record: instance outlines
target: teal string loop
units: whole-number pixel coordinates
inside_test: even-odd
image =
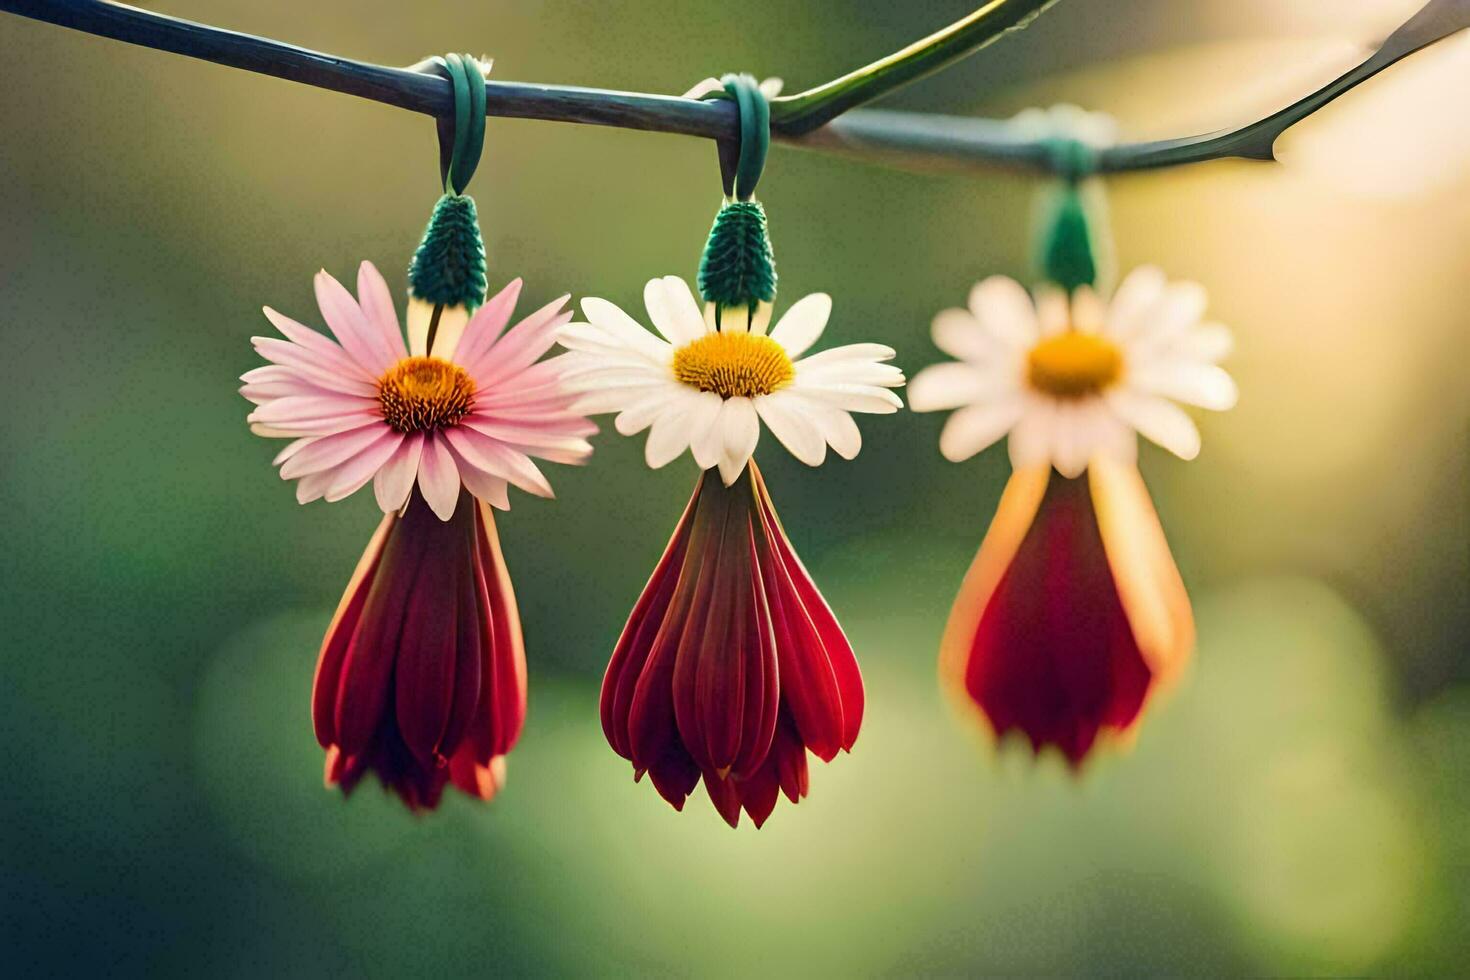
[[[453,115],[438,118],[437,122],[440,150],[440,173],[445,193],[461,195],[478,167],[483,150],[486,120],[486,97],[484,69],[473,56],[451,53],[432,58],[429,63],[439,75],[450,80],[453,91]]]
[[[1090,213],[1083,192],[1083,184],[1096,175],[1098,156],[1095,148],[1081,140],[1067,137],[1054,137],[1046,143],[1048,166],[1056,176],[1054,186],[1046,192],[1037,244],[1037,264],[1042,277],[1070,292],[1085,286],[1096,286],[1101,274],[1098,236],[1106,230],[1094,226],[1097,216]]]
[[[740,134],[737,144],[720,140],[718,147],[724,192],[727,197],[742,201],[751,200],[763,172],[770,144],[770,108],[768,99],[753,76],[741,73],[724,75],[721,80],[726,96],[736,103],[739,113]]]

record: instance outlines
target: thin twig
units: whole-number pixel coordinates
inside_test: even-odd
[[[794,143],[798,146],[903,167],[922,169],[977,169],[1000,168],[1050,173],[1056,159],[1045,142],[1020,137],[1004,120],[873,110],[849,113]],[[1282,133],[1343,94],[1411,54],[1470,27],[1470,0],[1431,0],[1358,65],[1326,85],[1273,114],[1239,128],[1184,138],[1122,144],[1100,151],[1098,172],[1115,174],[1163,168],[1227,158],[1273,161],[1275,143]]]
[[[975,118],[851,108],[943,67],[1029,21],[1053,0],[993,0],[968,17],[898,53],[827,84],[772,102],[772,128],[775,139],[805,148],[907,167],[1011,168],[1047,173],[1055,159],[1044,142],[1019,138],[1004,122]],[[435,116],[451,111],[451,85],[437,76],[366,63],[101,0],[0,0],[0,10],[98,35],[316,86]],[[1117,145],[1100,154],[1099,170],[1111,174],[1228,158],[1274,160],[1273,145],[1282,132],[1347,91],[1410,54],[1470,26],[1470,0],[1430,0],[1364,62],[1331,83],[1263,119],[1233,130],[1179,139]],[[567,86],[487,81],[488,115],[582,123],[723,139],[734,139],[739,126],[733,103]]]
[[[906,84],[936,72],[964,58],[1012,31],[1024,28],[1056,0],[989,0],[967,17],[883,59],[813,89],[772,101],[772,131],[787,137],[798,137],[823,125],[847,111],[885,95]]]

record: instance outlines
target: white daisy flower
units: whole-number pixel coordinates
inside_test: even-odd
[[[905,383],[900,369],[884,362],[895,356],[894,349],[878,344],[856,344],[833,348],[803,357],[825,329],[832,306],[828,294],[810,294],[791,306],[767,335],[764,317],[723,316],[718,330],[712,304],[702,313],[689,286],[677,276],[651,279],[643,294],[654,334],[608,300],[588,297],[580,302],[587,322],[567,324],[559,341],[569,349],[567,383],[586,393],[576,406],[588,414],[617,412],[615,427],[626,436],[649,428],[645,454],[649,467],[661,468],[688,449],[702,470],[718,466],[724,484],[731,485],[745,468],[757,444],[761,420],[794,456],[812,467],[823,463],[828,445],[846,460],[857,456],[862,436],[850,412],[893,413],[903,404],[890,389]]]
[[[1232,408],[1238,398],[1236,384],[1218,364],[1232,349],[1231,333],[1222,324],[1202,322],[1207,294],[1197,283],[1167,281],[1160,269],[1145,266],[1130,273],[1107,305],[1090,288],[1079,289],[1070,299],[1057,288],[1043,288],[1033,297],[1015,280],[999,276],[984,280],[971,291],[968,310],[944,310],[934,320],[932,331],[935,345],[960,361],[930,366],[919,373],[910,387],[910,406],[917,411],[957,409],[941,431],[940,450],[952,462],[966,459],[1006,436],[1013,468],[1053,465],[1063,476],[1076,477],[1100,454],[1132,464],[1137,450],[1135,432],[1187,460],[1199,454],[1200,436],[1194,422],[1174,402],[1220,411]]]

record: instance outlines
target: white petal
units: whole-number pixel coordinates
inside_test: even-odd
[[[844,459],[854,459],[861,449],[862,439],[860,430],[849,413],[818,400],[808,398],[795,391],[785,393],[796,405],[798,411],[814,425],[825,442]]]
[[[1084,285],[1078,288],[1071,298],[1068,326],[1082,333],[1089,334],[1098,334],[1103,332],[1106,322],[1107,310],[1097,293],[1092,287]]]
[[[748,331],[755,334],[762,335],[767,333],[771,316],[773,312],[773,303],[766,301],[760,301],[748,320]]]
[[[1162,297],[1167,281],[1163,271],[1153,266],[1144,266],[1136,269],[1125,278],[1116,291],[1108,309],[1106,333],[1111,337],[1120,339],[1132,335],[1138,328],[1139,321],[1154,305]]]
[[[1169,348],[1170,352],[1180,357],[1212,363],[1222,360],[1228,356],[1233,349],[1233,337],[1231,331],[1221,323],[1205,323],[1195,327],[1176,340]]]
[[[1162,299],[1144,316],[1138,322],[1138,326],[1131,339],[1135,343],[1160,348],[1172,342],[1201,321],[1208,303],[1207,293],[1200,284],[1189,282],[1169,283]]]
[[[700,392],[695,406],[690,409],[688,421],[691,453],[700,469],[708,469],[718,464],[723,442],[723,434],[718,424],[725,402],[719,395],[713,392]]]
[[[1040,334],[1036,311],[1031,297],[1019,283],[1005,276],[992,276],[982,281],[972,289],[969,299],[970,310],[986,332],[1013,348],[1025,349],[1034,345]]]
[[[1194,422],[1178,407],[1166,399],[1122,389],[1107,393],[1107,403],[1119,417],[1146,438],[1186,460],[1196,458],[1200,449],[1200,436]]]
[[[424,436],[424,444],[419,463],[418,480],[419,489],[430,508],[442,521],[448,521],[452,516],[459,498],[460,478],[452,457],[440,433]]]
[[[850,460],[855,458],[861,450],[862,442],[861,432],[852,416],[844,411],[834,409],[816,414],[823,437],[836,453],[844,459]]]
[[[645,285],[644,299],[650,317],[658,331],[675,347],[680,347],[697,339],[706,332],[704,319],[687,284],[677,276],[667,276],[660,279],[652,279]]]
[[[722,480],[726,486],[733,484],[743,471],[750,459],[758,442],[760,431],[758,414],[750,398],[736,397],[726,401],[716,426],[722,430],[724,442],[721,453],[719,465]]]
[[[1051,401],[1035,397],[1023,396],[1022,414],[1008,435],[1008,451],[1014,470],[1035,466],[1050,465],[1052,456],[1052,427],[1055,405]]]
[[[781,345],[792,359],[797,358],[813,345],[822,333],[830,316],[832,305],[831,297],[824,293],[815,293],[804,297],[790,307],[777,323],[770,333],[771,338]]]
[[[862,412],[874,414],[892,414],[902,407],[902,400],[893,392],[886,388],[868,385],[822,384],[808,383],[800,379],[788,389],[850,412]]]
[[[1004,437],[1021,418],[1024,402],[1018,394],[1013,397],[987,404],[968,406],[957,411],[947,420],[941,434],[939,446],[941,454],[951,462],[960,462],[971,457]]]
[[[434,306],[418,297],[410,297],[406,312],[408,348],[411,357],[427,356],[427,336]]]
[[[1056,468],[1064,477],[1073,478],[1080,476],[1085,470],[1093,449],[1092,434],[1089,427],[1090,416],[1084,406],[1071,402],[1065,402],[1058,405],[1055,412],[1052,431],[1053,461]]]
[[[995,356],[1002,348],[995,338],[982,328],[979,322],[969,311],[960,309],[945,309],[935,316],[931,329],[932,340],[940,350],[962,361],[983,362]]]
[[[650,382],[612,387],[588,392],[575,400],[570,410],[583,415],[600,414],[610,412],[620,412],[638,403],[645,397],[660,392],[668,392],[682,386],[677,382]]]
[[[690,417],[699,400],[697,391],[689,390],[687,395],[674,400],[654,419],[645,444],[645,459],[650,468],[657,469],[666,465],[689,448],[692,435]]]
[[[801,403],[783,391],[754,399],[758,414],[782,444],[801,461],[812,466],[820,465],[825,458],[826,442],[817,428],[801,411]]]
[[[1129,387],[1214,411],[1223,411],[1234,407],[1238,398],[1238,388],[1229,374],[1217,365],[1187,361],[1168,363],[1160,362],[1131,370],[1128,377]]]
[[[631,403],[618,414],[614,421],[615,430],[625,436],[632,436],[653,424],[654,420],[674,403],[680,394],[678,390],[662,387]]]
[[[987,376],[971,365],[961,362],[951,362],[929,366],[920,371],[908,387],[908,399],[911,410],[921,412],[951,409],[983,400],[994,392],[996,386],[987,383]]]
[[[588,296],[581,301],[582,310],[591,324],[605,331],[627,347],[658,363],[666,362],[670,351],[669,346],[610,301]]]
[[[1054,286],[1042,286],[1037,292],[1035,304],[1040,336],[1044,338],[1054,336],[1064,332],[1071,326],[1071,305],[1066,292]]]
[[[885,345],[870,343],[857,343],[830,348],[808,356],[796,362],[794,366],[799,370],[813,371],[819,368],[823,369],[853,361],[880,362],[890,360],[897,355],[894,349]]]
[[[457,348],[469,322],[471,316],[463,305],[444,306],[434,333],[433,347],[429,355],[445,360],[453,360]]]
[[[1127,465],[1135,465],[1137,460],[1137,437],[1135,431],[1121,419],[1107,403],[1103,401],[1103,411],[1097,415],[1096,455],[1103,456]]]

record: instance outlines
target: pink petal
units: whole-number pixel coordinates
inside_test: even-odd
[[[289,367],[303,377],[333,390],[368,395],[376,391],[375,387],[360,368],[354,367],[350,376],[312,351],[287,341],[276,338],[256,336],[251,338],[252,346],[261,356],[278,365]]]
[[[266,317],[287,340],[310,352],[324,363],[330,364],[342,373],[351,376],[360,373],[360,367],[339,345],[320,333],[268,307],[264,307],[263,312]]]
[[[285,479],[293,479],[310,474],[336,468],[354,457],[382,438],[385,432],[393,432],[385,424],[379,423],[326,436],[316,440],[312,445],[294,454],[282,467],[281,476]]]
[[[555,496],[545,477],[526,455],[473,430],[464,426],[447,429],[444,433],[455,450],[475,466],[508,481],[532,494],[549,498]]]
[[[280,451],[272,461],[273,466],[280,466],[306,447],[318,441],[319,437],[305,437],[296,439]]]
[[[346,288],[323,269],[314,278],[315,293],[322,314],[328,326],[346,351],[370,377],[377,378],[391,366],[392,359],[374,346],[371,331],[362,310]]]
[[[453,444],[449,442],[448,447],[453,455],[463,484],[472,496],[485,501],[502,510],[509,510],[508,485],[507,481],[476,466],[455,450]]]
[[[404,439],[403,434],[391,429],[385,429],[374,442],[334,469],[334,477],[324,496],[329,503],[340,500],[354,493],[372,479],[381,466],[394,454]]]
[[[407,500],[417,474],[424,438],[421,433],[415,433],[406,437],[390,457],[380,467],[374,479],[374,491],[380,508],[386,513],[394,513],[401,509]]]
[[[303,505],[322,497],[330,483],[331,472],[311,474],[297,482],[296,495],[298,502]]]
[[[364,261],[360,264],[357,285],[359,303],[369,328],[369,338],[374,348],[390,363],[408,357],[403,335],[390,290],[382,276],[371,262]]]
[[[502,424],[473,416],[464,420],[461,424],[525,454],[555,462],[577,465],[585,462],[592,452],[592,447],[583,436],[590,433],[566,431],[567,426]]]
[[[419,462],[418,483],[420,490],[429,506],[442,521],[447,521],[453,516],[461,486],[458,471],[441,433],[425,436],[423,453]]]
[[[383,423],[379,414],[363,412],[323,419],[310,419],[263,424],[253,415],[247,416],[247,420],[251,425],[251,431],[258,435],[270,437],[295,438],[304,436],[321,437],[361,427]]]
[[[461,365],[469,363],[479,358],[494,345],[507,324],[517,302],[522,286],[522,279],[513,280],[474,313],[467,325],[456,350],[455,361]]]
[[[370,412],[378,408],[377,400],[341,395],[297,396],[277,399],[260,407],[252,414],[253,420],[272,425],[290,423],[331,420],[345,416]]]
[[[480,387],[491,387],[508,379],[526,369],[555,344],[558,329],[572,318],[572,311],[561,312],[568,298],[563,296],[531,314],[506,333],[496,345],[472,362],[463,362]]]

